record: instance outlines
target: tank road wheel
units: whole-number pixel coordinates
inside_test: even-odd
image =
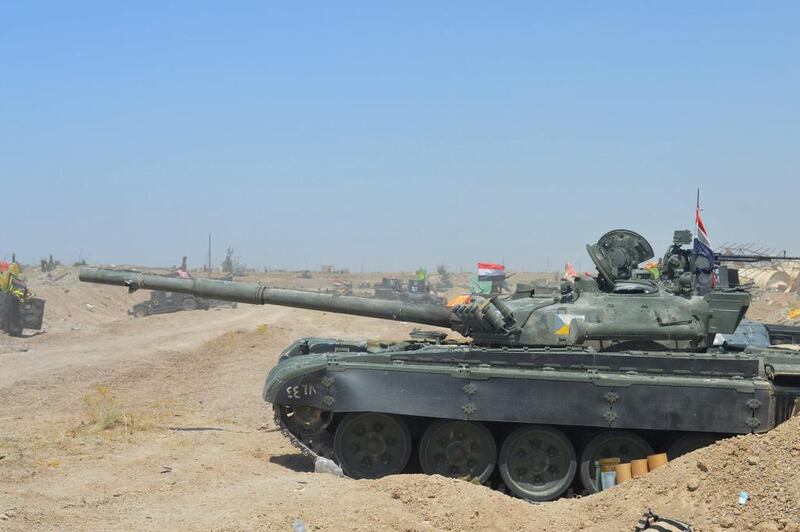
[[[478,422],[455,421],[435,421],[428,426],[420,442],[419,453],[421,468],[427,474],[436,474],[455,478],[476,479],[481,483],[485,482],[493,472],[497,458],[497,449],[493,436],[483,424]]]
[[[581,462],[580,473],[582,484],[588,491],[593,493],[599,491],[599,487],[596,481],[596,473],[595,461],[604,458],[620,457],[621,463],[627,463],[635,459],[642,459],[654,453],[652,448],[644,439],[632,432],[621,430],[606,430],[598,434],[586,443],[581,453]]]
[[[722,435],[703,433],[696,434],[694,433],[686,433],[673,440],[669,446],[667,453],[669,460],[673,460],[683,455],[714,443],[723,437]]]
[[[517,429],[507,437],[500,451],[499,463],[500,473],[507,487],[517,496],[532,501],[548,501],[554,499],[567,489],[574,477],[577,469],[576,453],[570,441],[557,429],[545,426],[529,425]]]
[[[134,311],[134,317],[138,318],[142,318],[147,316],[147,311],[143,308],[139,308]]]
[[[345,474],[353,478],[377,478],[402,472],[408,463],[412,447],[409,429],[401,418],[381,413],[351,413],[344,418],[337,428],[334,440],[334,451]]]
[[[182,309],[185,311],[192,311],[197,309],[198,308],[197,301],[193,298],[190,297],[183,300],[182,305]]]

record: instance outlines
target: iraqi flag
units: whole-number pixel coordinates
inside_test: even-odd
[[[708,274],[712,273],[714,266],[714,252],[706,230],[700,215],[700,210],[698,206],[696,213],[696,236],[694,240],[694,247],[693,252],[695,256],[701,256],[706,258],[709,266],[706,268],[701,268],[701,272]]]
[[[489,263],[482,263],[478,262],[478,276],[479,280],[484,280],[501,279],[505,278],[505,266],[501,264]]]

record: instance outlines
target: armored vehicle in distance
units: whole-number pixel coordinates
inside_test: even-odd
[[[236,307],[236,303],[210,299],[190,294],[169,291],[153,290],[148,300],[137,304],[128,310],[128,314],[138,318],[156,314],[162,314],[182,311],[205,310],[221,306],[229,306]],[[181,268],[170,273],[167,277],[190,279],[194,277]],[[233,277],[231,274],[220,280],[230,281]]]
[[[444,298],[434,293],[426,279],[410,279],[404,287],[402,280],[394,277],[383,277],[381,282],[374,285],[374,297],[378,299],[393,300],[416,303],[441,305],[446,302]]]
[[[383,277],[380,282],[374,285],[374,297],[379,299],[392,300],[396,300],[400,299],[399,294],[403,292],[404,288],[401,279],[393,277]]]
[[[0,329],[12,336],[22,336],[24,329],[29,329],[38,330],[42,328],[45,303],[44,299],[32,297],[21,300],[12,294],[4,292],[0,292]]]
[[[273,405],[276,422],[293,444],[311,457],[332,459],[352,478],[376,478],[418,468],[424,472],[505,485],[514,495],[536,501],[552,500],[571,486],[591,492],[598,490],[595,465],[602,457],[618,457],[624,462],[664,450],[673,457],[728,435],[768,431],[789,417],[800,395],[800,362],[795,352],[774,347],[714,345],[715,336],[734,333],[750,303],[749,293],[738,289],[712,289],[700,296],[685,273],[658,282],[638,265],[654,256],[649,243],[633,231],[615,230],[587,248],[599,271],[596,277],[583,276],[540,294],[533,286],[506,299],[476,296],[466,303],[449,307],[313,293],[240,283],[165,278],[131,271],[82,269],[81,280],[143,289],[157,289],[255,304],[269,304],[417,323],[438,328],[399,342],[301,338],[286,348],[267,377],[262,398]],[[462,336],[449,340],[441,329],[451,329]]]
[[[34,296],[27,286],[20,273],[20,268],[16,261],[8,263],[0,263],[0,330],[7,332],[10,336],[22,336],[24,329],[32,329],[37,330],[42,328],[45,304],[45,300]]]
[[[336,295],[341,295],[348,296],[353,294],[353,289],[352,282],[344,280],[335,280],[332,286],[319,290],[321,291],[319,292]]]
[[[203,310],[207,310],[211,307],[207,299],[175,292],[157,291],[153,291],[149,299],[143,302],[137,304],[128,310],[128,314],[133,316],[139,318],[155,314],[161,314],[182,311]]]

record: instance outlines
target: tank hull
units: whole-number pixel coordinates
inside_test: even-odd
[[[304,339],[289,346],[266,379],[263,398],[277,407],[278,419],[291,439],[312,454],[323,454],[340,464],[344,458],[328,443],[336,437],[338,419],[355,412],[373,412],[402,418],[411,428],[412,440],[416,442],[429,424],[445,421],[477,422],[490,428],[498,449],[508,435],[521,427],[552,427],[567,436],[575,453],[579,453],[589,437],[600,432],[611,435],[632,433],[646,441],[654,451],[666,450],[670,441],[687,434],[720,436],[768,431],[788,417],[794,402],[800,395],[800,381],[790,379],[789,386],[776,386],[771,368],[777,367],[787,375],[800,368],[793,354],[764,355],[770,350],[737,353],[633,352],[600,353],[587,349],[488,349],[465,345],[424,345],[408,342],[378,347],[320,339]],[[332,421],[313,435],[315,428],[293,426],[282,412],[300,407],[324,413]],[[597,488],[589,482],[583,483],[588,492]]]

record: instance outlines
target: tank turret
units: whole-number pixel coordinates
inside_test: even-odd
[[[698,350],[712,345],[715,334],[732,334],[749,306],[750,298],[747,292],[715,290],[701,296],[646,278],[645,271],[636,269],[639,263],[652,257],[652,247],[639,235],[629,230],[615,230],[604,235],[597,244],[587,247],[598,268],[598,277],[580,277],[573,283],[565,283],[559,294],[531,292],[508,299],[473,297],[469,303],[450,307],[267,287],[261,284],[203,279],[181,279],[136,271],[82,268],[79,279],[89,282],[125,286],[130,290],[147,289],[184,293],[207,298],[254,304],[266,304],[402,321],[449,328],[473,340],[475,345],[518,347],[585,345],[606,349],[625,341],[629,347],[647,348],[655,341],[674,349]]]

